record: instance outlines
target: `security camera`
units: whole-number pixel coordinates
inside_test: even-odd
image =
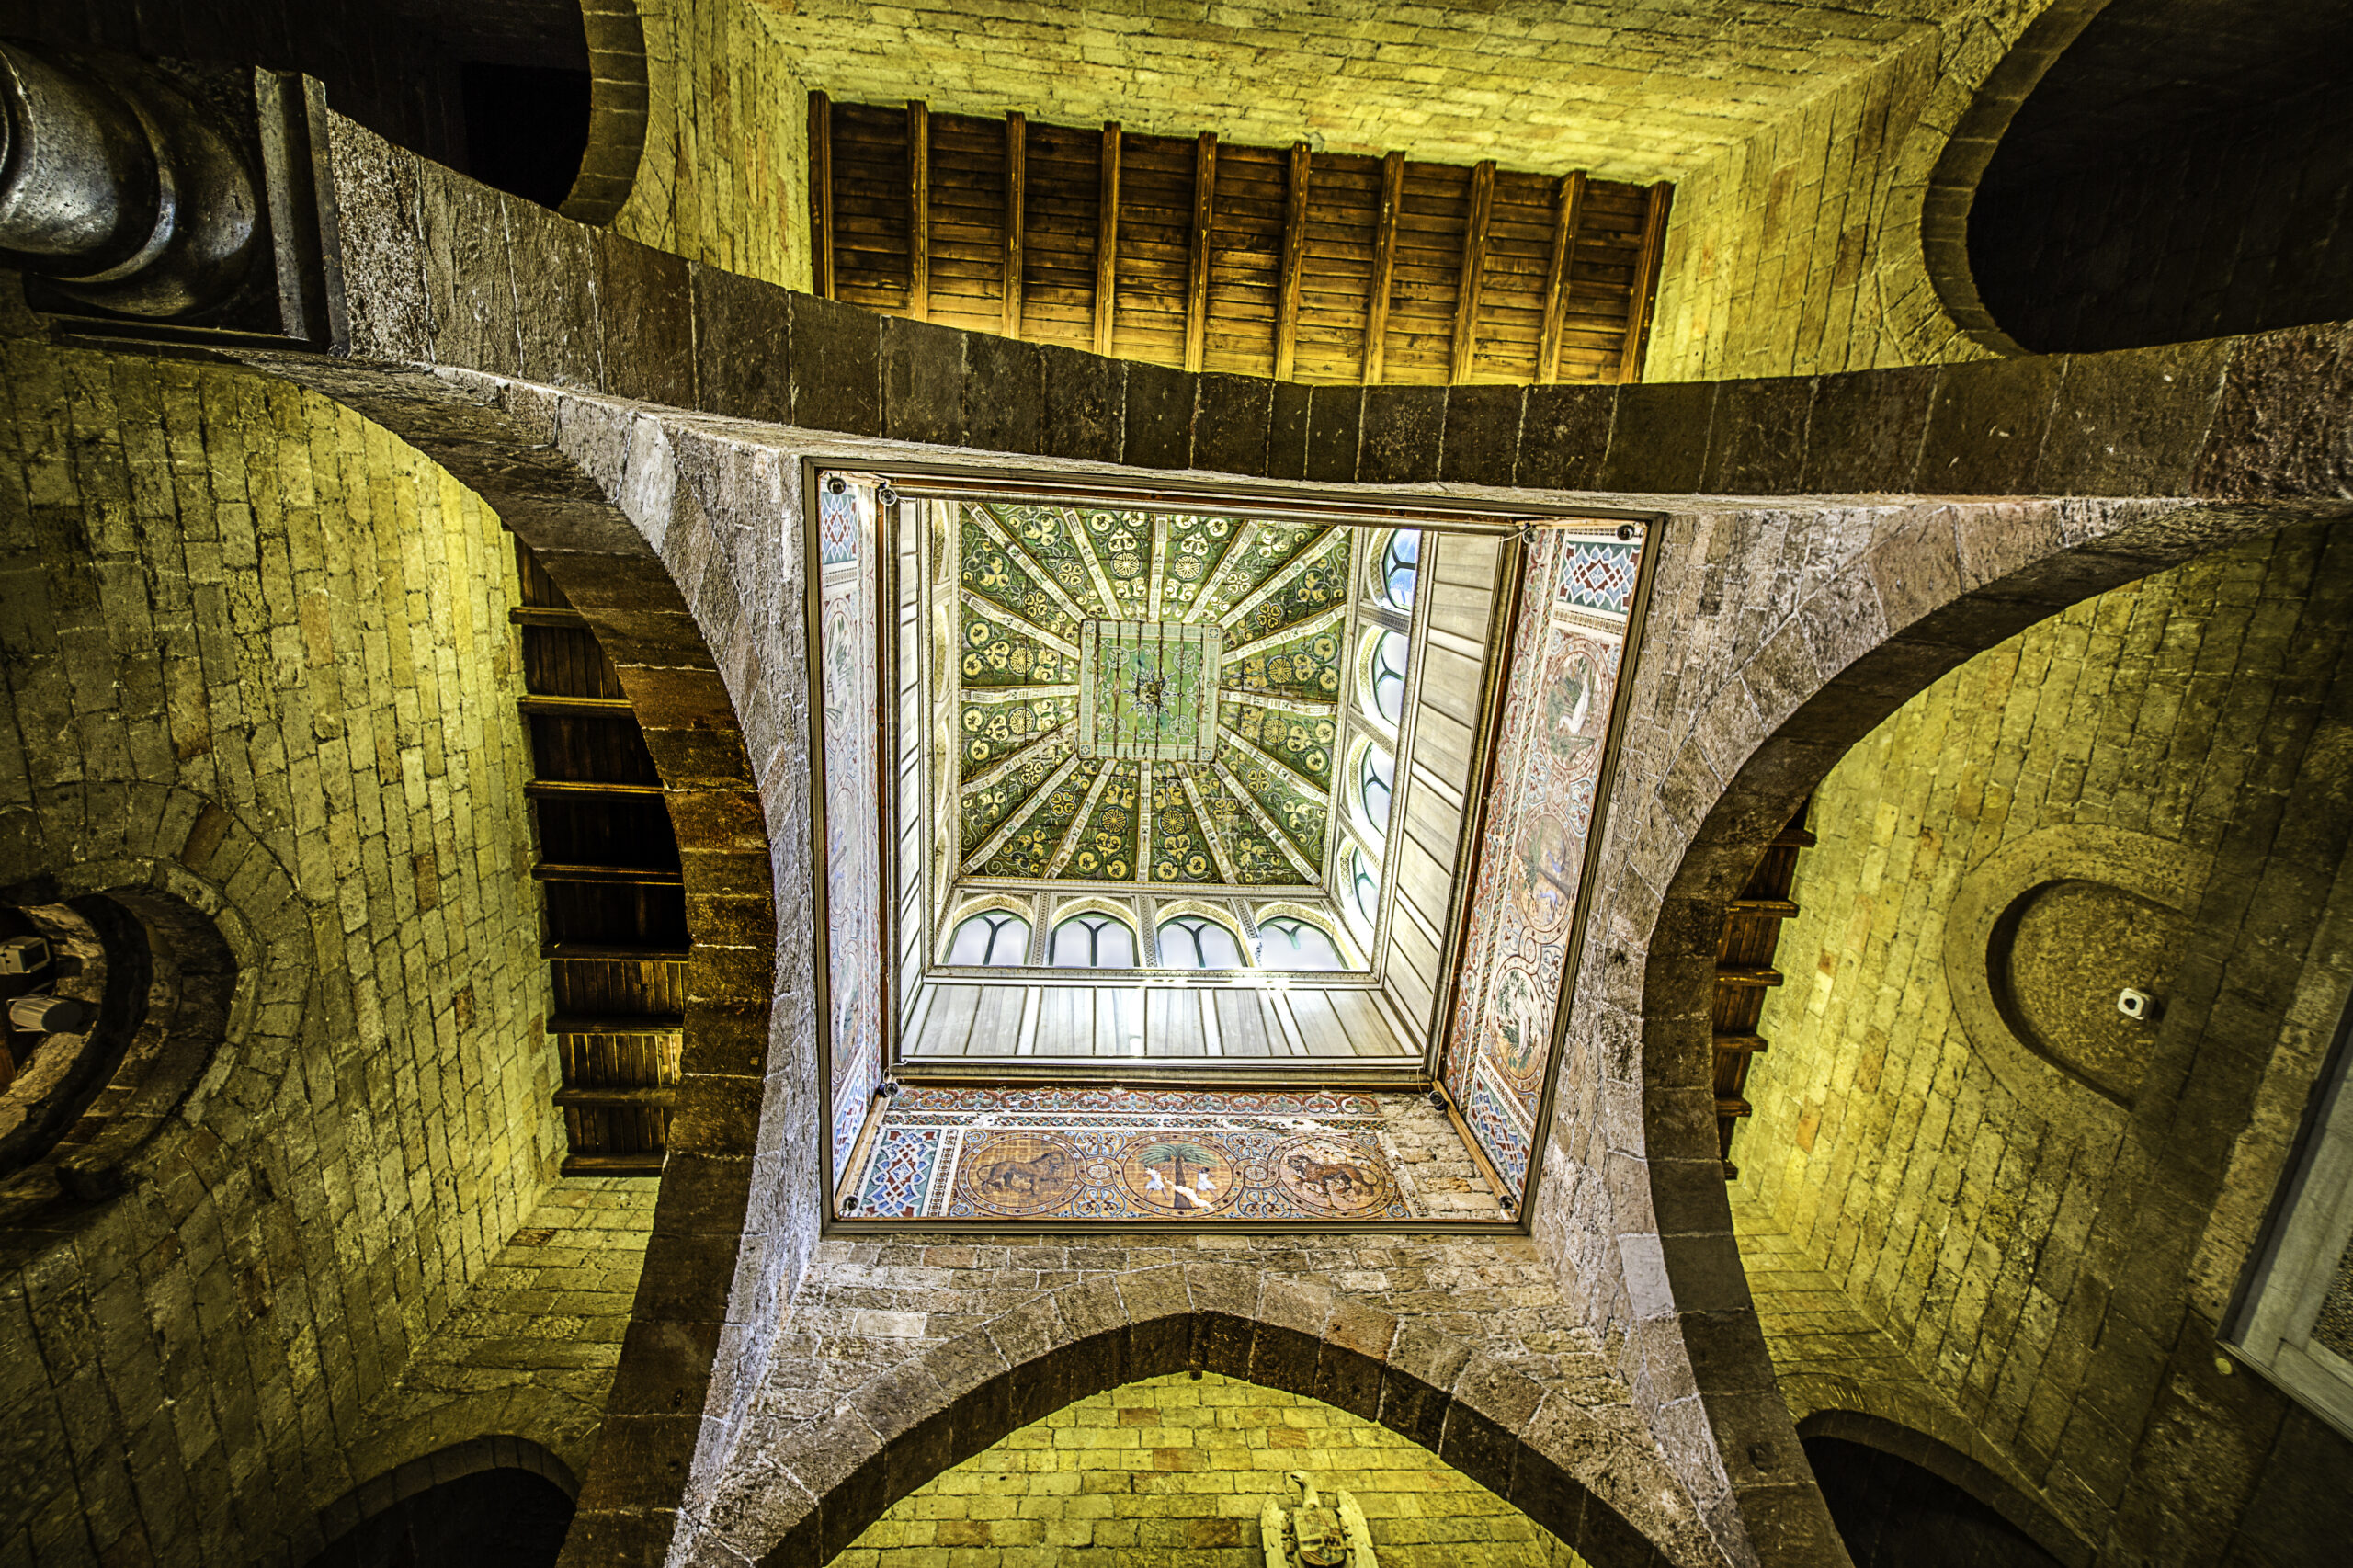
[[[2155,1021],[2161,1014],[2162,1005],[2155,996],[2136,988],[2125,987],[2120,993],[2117,999],[2117,1009],[2128,1017],[2140,1021]]]

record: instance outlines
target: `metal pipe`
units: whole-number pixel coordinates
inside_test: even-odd
[[[108,82],[36,55],[19,45],[0,45],[0,263],[45,278],[57,292],[108,311],[156,319],[195,316],[233,295],[250,271],[261,235],[260,206],[253,174],[222,130],[157,74],[129,63]]]

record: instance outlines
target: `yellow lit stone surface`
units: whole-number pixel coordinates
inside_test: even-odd
[[[1381,1426],[1311,1399],[1212,1374],[1174,1375],[1131,1384],[1074,1403],[947,1471],[903,1499],[836,1558],[833,1568],[1030,1568],[1070,1562],[1106,1568],[1263,1568],[1257,1517],[1270,1494],[1295,1500],[1286,1475],[1305,1470],[1325,1494],[1345,1487],[1365,1510],[1382,1568],[1581,1568],[1583,1560],[1537,1523],[1422,1447]]]

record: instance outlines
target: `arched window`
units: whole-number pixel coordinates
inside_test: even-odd
[[[1157,928],[1160,965],[1166,968],[1209,970],[1244,968],[1239,945],[1231,930],[1219,922],[1199,915],[1183,915],[1165,919]]]
[[[1369,858],[1359,850],[1351,850],[1348,860],[1349,871],[1347,893],[1350,905],[1362,919],[1369,930],[1376,922],[1379,897],[1379,880],[1377,870]]]
[[[1098,913],[1084,913],[1065,919],[1054,927],[1050,962],[1055,967],[1133,968],[1136,962],[1135,943],[1132,929],[1115,916]]]
[[[953,935],[947,962],[957,965],[1018,965],[1025,962],[1031,928],[1021,916],[1003,911],[982,911],[960,922]]]
[[[1379,588],[1382,598],[1393,608],[1409,611],[1414,606],[1418,566],[1419,531],[1413,529],[1397,529],[1390,535],[1381,562]]]
[[[1402,722],[1408,646],[1406,638],[1393,631],[1380,632],[1370,653],[1368,671],[1367,694],[1373,710],[1393,726]]]
[[[1380,746],[1367,746],[1360,755],[1357,784],[1358,803],[1362,823],[1375,840],[1385,843],[1393,793],[1393,758]]]
[[[1282,915],[1260,923],[1261,963],[1268,969],[1308,971],[1336,971],[1346,967],[1333,937],[1321,928],[1297,916]]]

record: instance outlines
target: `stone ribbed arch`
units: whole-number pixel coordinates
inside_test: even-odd
[[[1705,536],[1682,554],[1715,554],[1719,571],[1663,572],[1653,616],[1685,614],[1705,687],[1688,690],[1653,666],[1637,689],[1636,722],[1655,724],[1660,744],[1633,755],[1615,802],[1623,857],[1599,907],[1606,935],[1589,953],[1568,1054],[1553,1153],[1605,1176],[1607,1210],[1566,1181],[1546,1187],[1535,1225],[1564,1253],[1625,1282],[1611,1309],[1632,1319],[1631,1381],[1651,1392],[1665,1429],[1704,1434],[1715,1473],[1766,1561],[1777,1537],[1835,1553],[1745,1285],[1716,1143],[1711,1042],[1713,983],[1723,912],[1775,835],[1845,752],[1938,676],[2081,599],[2299,519],[2300,508],[2215,508],[2187,502],[2044,502],[1891,505],[1849,518],[1849,550],[1779,584],[1767,564],[1782,543],[1754,515],[1695,515],[1684,524]],[[1640,1107],[1639,1122],[1609,1116],[1611,1104]]]
[[[805,1420],[775,1426],[749,1458],[759,1473],[733,1493],[710,1530],[671,1560],[696,1568],[789,1568],[828,1562],[897,1501],[942,1471],[1073,1402],[1134,1381],[1189,1370],[1210,1371],[1319,1400],[1402,1433],[1515,1506],[1600,1568],[1722,1561],[1687,1510],[1685,1529],[1656,1542],[1629,1522],[1625,1512],[1658,1513],[1659,1499],[1680,1492],[1660,1459],[1600,1421],[1573,1389],[1548,1383],[1537,1363],[1507,1361],[1412,1317],[1321,1286],[1223,1264],[1185,1262],[1087,1279],[1040,1294],[851,1388],[831,1408]]]
[[[696,499],[696,483],[740,481],[773,508],[785,492],[774,470],[730,473],[728,453],[677,451],[660,423],[629,409],[574,410],[568,434],[557,394],[458,377],[353,372],[324,359],[260,358],[255,364],[341,401],[417,448],[483,497],[527,545],[593,631],[614,666],[657,769],[680,852],[689,942],[680,1084],[640,1285],[564,1562],[658,1560],[712,1410],[722,1427],[761,1370],[765,1335],[746,1326],[772,1320],[814,1240],[816,1122],[812,1096],[796,1091],[814,1079],[812,931],[803,739],[767,692],[799,667],[798,620],[775,609],[783,586],[738,565],[745,533],[714,521]]]

